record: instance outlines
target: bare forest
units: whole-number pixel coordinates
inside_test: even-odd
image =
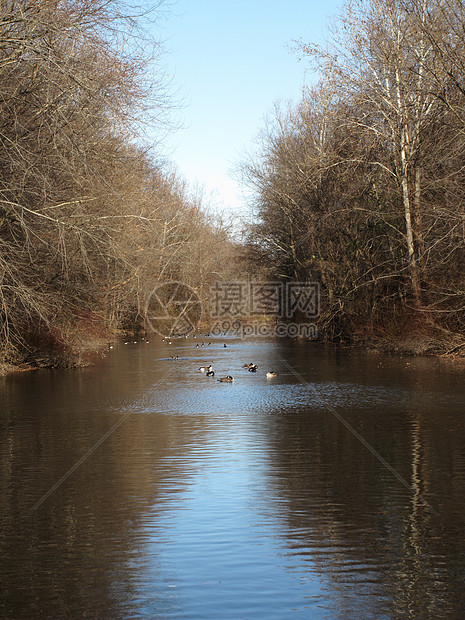
[[[277,106],[260,134],[257,152],[241,165],[241,178],[253,191],[256,222],[249,230],[247,248],[250,258],[273,278],[320,282],[322,297],[319,331],[323,338],[348,342],[376,342],[417,353],[463,353],[465,328],[465,6],[462,0],[350,0],[332,24],[331,34],[324,46],[302,41],[295,42],[295,51],[306,64],[319,72],[319,84],[307,90],[298,104]]]
[[[161,2],[147,15],[118,0],[1,0],[0,40],[0,364],[74,365],[83,363],[118,330],[143,327],[145,301],[157,282],[173,278],[197,289],[199,296],[212,278],[219,276],[223,259],[226,266],[231,248],[224,230],[204,213],[202,199],[191,192],[177,172],[160,160],[156,144],[147,149],[143,136],[147,128],[161,140],[170,127],[170,91],[158,62],[159,46],[143,27],[163,9]]]
[[[190,189],[177,171],[162,158],[160,146],[170,124],[173,103],[159,58],[162,49],[151,33],[165,3],[152,3],[148,14],[122,0],[0,0],[0,365],[72,366],[87,363],[118,331],[143,329],[146,303],[158,283],[174,279],[192,288],[200,300],[206,300],[212,282],[237,276],[239,270],[273,280],[319,281],[321,289],[320,337],[327,340],[371,343],[418,353],[464,353],[465,333],[465,5],[463,0],[349,0],[333,23],[326,45],[295,41],[294,51],[304,65],[318,72],[319,82],[304,92],[299,103],[276,105],[259,137],[258,150],[239,166],[241,179],[252,191],[254,217],[243,248],[234,247],[224,226],[207,215],[203,197]]]

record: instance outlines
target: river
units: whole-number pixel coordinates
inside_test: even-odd
[[[465,364],[445,359],[397,357],[282,339],[196,338],[160,342],[161,338],[115,345],[94,367],[71,370],[40,370],[0,378],[0,521],[0,618],[153,618],[232,619],[465,617]],[[216,377],[208,377],[197,369],[205,363],[212,363]],[[258,364],[255,374],[241,366],[247,361]],[[220,383],[217,378],[230,373],[234,383]],[[279,375],[267,380],[270,369]]]

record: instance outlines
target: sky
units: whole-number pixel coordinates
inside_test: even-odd
[[[159,32],[164,41],[166,69],[181,106],[177,113],[183,127],[168,137],[166,146],[169,157],[192,186],[200,185],[225,214],[246,214],[243,192],[232,171],[255,148],[256,138],[275,102],[299,101],[304,83],[313,84],[317,77],[310,72],[307,63],[289,48],[296,41],[323,43],[329,18],[337,12],[343,0],[208,0],[175,0]]]

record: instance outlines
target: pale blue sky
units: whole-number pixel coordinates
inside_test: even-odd
[[[308,73],[305,61],[301,61],[289,48],[293,41],[301,39],[306,42],[324,42],[328,18],[337,12],[343,0],[328,0],[324,3],[316,0],[176,0],[160,32],[165,41],[167,68],[179,95],[184,101],[180,114],[184,127],[168,140],[170,158],[176,163],[182,175],[191,183],[200,182],[208,192],[215,192],[228,211],[240,212],[243,206],[240,189],[230,175],[231,170],[245,152],[253,149],[255,136],[263,125],[264,118],[277,100],[299,100],[303,83],[315,81],[315,76]]]

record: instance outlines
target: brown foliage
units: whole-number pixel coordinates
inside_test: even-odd
[[[305,94],[301,104],[277,112],[262,136],[259,155],[243,166],[243,178],[255,191],[255,207],[258,223],[250,229],[249,244],[257,246],[270,259],[272,278],[320,281],[322,288],[322,312],[319,329],[324,337],[350,339],[356,334],[385,331],[387,324],[398,325],[415,312],[422,324],[464,334],[465,324],[465,239],[463,195],[465,184],[463,161],[465,150],[462,113],[464,92],[459,77],[464,62],[463,7],[457,2],[453,13],[448,13],[441,2],[372,1],[368,3],[355,0],[347,5],[334,31],[334,37],[325,49],[304,45],[299,50],[317,61],[323,78],[318,86]]]
[[[109,326],[115,327],[142,322],[145,300],[157,282],[172,277],[202,288],[213,261],[200,254],[200,248],[224,242],[224,237],[205,216],[197,199],[175,173],[157,161],[156,154],[142,147],[139,132],[142,120],[165,131],[170,102],[162,74],[154,84],[147,85],[147,70],[158,54],[159,45],[141,30],[142,18],[127,3],[114,0],[55,0],[9,0],[0,5],[0,359],[16,360],[52,350],[67,363],[82,363],[82,352],[99,343]]]

